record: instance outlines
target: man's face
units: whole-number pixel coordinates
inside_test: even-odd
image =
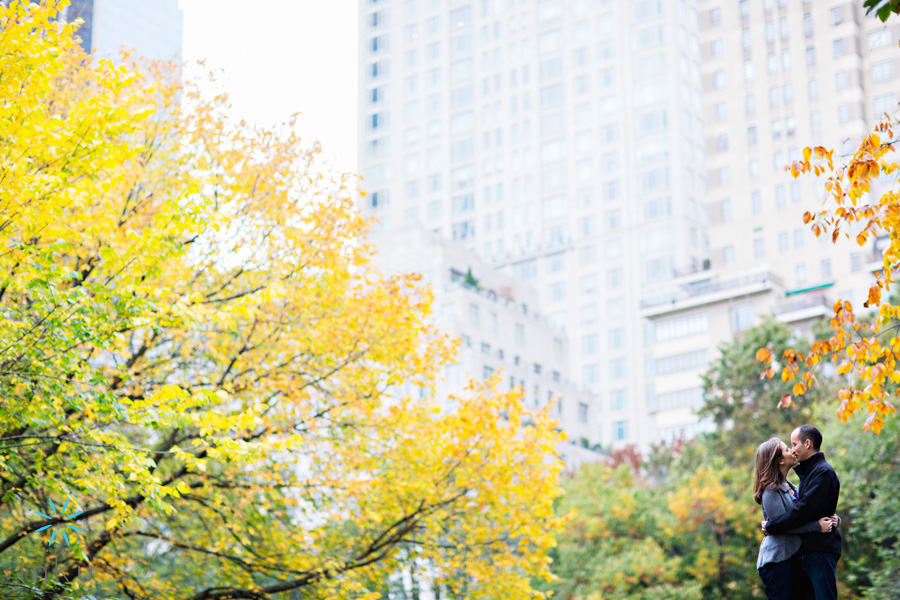
[[[812,455],[811,444],[810,440],[802,441],[799,435],[799,430],[795,429],[791,435],[792,446],[791,450],[796,457],[801,461],[807,459]]]

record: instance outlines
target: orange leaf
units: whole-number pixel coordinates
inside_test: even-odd
[[[806,387],[803,383],[797,382],[799,383],[795,383],[792,389],[793,394],[797,396],[801,395],[806,392]]]
[[[790,407],[792,403],[792,399],[791,394],[784,394],[778,404],[778,408],[786,408]]]

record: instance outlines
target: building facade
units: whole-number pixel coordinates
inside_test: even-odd
[[[375,264],[386,274],[418,272],[433,291],[435,323],[442,331],[460,339],[461,343],[455,363],[446,365],[438,392],[448,410],[453,410],[456,398],[462,397],[470,380],[483,380],[498,375],[502,391],[521,387],[525,405],[531,409],[542,408],[553,402],[552,415],[557,419],[571,444],[561,449],[569,464],[600,457],[594,453],[580,452],[577,448],[593,448],[602,441],[598,437],[596,398],[572,379],[568,371],[570,348],[566,334],[553,327],[538,311],[537,295],[533,288],[486,265],[475,252],[416,224],[410,224],[396,229],[395,234],[404,244],[380,243]]]
[[[702,401],[700,375],[719,345],[770,314],[800,331],[808,330],[812,319],[829,316],[838,297],[860,308],[881,261],[880,240],[871,240],[862,248],[851,238],[834,245],[828,235],[818,240],[802,222],[803,212],[819,208],[826,193],[823,178],[793,178],[784,170],[790,161],[801,158],[804,146],[834,147],[836,164],[852,152],[884,113],[897,112],[896,48],[900,27],[866,17],[860,3],[844,1],[824,2],[775,0],[727,2],[702,0],[699,4],[706,142],[711,270],[677,279],[669,289],[642,299],[642,313],[651,323],[654,394],[648,396],[648,408],[656,417],[659,437],[665,438],[708,428],[709,424],[699,423],[691,410]],[[669,373],[667,359],[675,346],[694,359],[695,368],[679,374]]]
[[[655,425],[645,410],[648,385],[640,298],[671,282],[680,273],[701,270],[708,259],[705,202],[705,166],[698,10],[694,1],[482,0],[360,0],[359,163],[366,195],[364,210],[378,218],[382,233],[416,222],[475,251],[489,264],[536,288],[541,309],[571,340],[571,373],[599,397],[597,432],[604,445],[647,444],[655,439]]]
[[[78,32],[86,51],[97,50],[103,57],[117,57],[122,48],[134,49],[138,55],[153,60],[174,60],[180,63],[183,43],[183,13],[177,0],[73,0],[66,10],[65,17],[69,22],[79,18],[84,21]]]

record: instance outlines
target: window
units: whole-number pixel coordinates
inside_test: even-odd
[[[832,276],[830,259],[822,259],[820,264],[821,274],[821,278],[825,280],[830,279]]]
[[[727,105],[724,101],[716,104],[715,109],[716,119],[719,121],[723,121],[727,119]]]
[[[873,105],[875,116],[880,118],[884,113],[893,114],[897,109],[897,101],[895,93],[890,93],[874,97]]]
[[[832,26],[836,26],[840,25],[843,21],[843,6],[835,6],[830,9],[830,18]]]
[[[718,152],[724,152],[728,150],[728,135],[724,133],[717,136],[716,148]]]
[[[846,123],[850,121],[851,115],[850,106],[847,102],[839,105],[837,109],[838,117],[838,122],[842,124]]]
[[[844,56],[846,53],[845,43],[844,38],[833,40],[833,54],[834,58],[838,58]]]
[[[841,91],[847,89],[849,86],[849,79],[848,75],[846,71],[839,71],[835,73],[835,86],[837,91]]]
[[[613,425],[613,439],[616,441],[625,441],[628,436],[628,424],[626,420],[622,420],[620,421],[616,421]]]
[[[726,198],[721,201],[720,206],[721,214],[721,218],[722,222],[729,222],[733,220],[733,214],[732,203],[730,198]]]
[[[731,264],[735,262],[735,250],[733,245],[726,245],[723,249],[723,262],[726,264]]]
[[[578,404],[578,419],[580,423],[588,423],[588,412],[589,408],[587,404],[580,402]]]
[[[550,108],[561,105],[563,103],[564,93],[564,85],[560,83],[541,88],[540,93],[540,105],[542,109]]]
[[[469,27],[472,23],[472,6],[464,6],[450,11],[449,24],[452,31]]]
[[[792,103],[794,98],[794,91],[793,84],[790,82],[784,84],[783,89],[783,100],[785,104]]]
[[[891,45],[892,39],[890,27],[883,27],[878,29],[868,32],[867,36],[867,43],[869,50],[873,50],[879,48]]]
[[[747,115],[755,114],[756,110],[755,95],[752,93],[747,93],[745,100],[745,111]]]
[[[615,390],[610,392],[610,410],[621,410],[626,408],[627,400],[627,391],[623,389]]]
[[[709,26],[718,26],[721,22],[721,8],[716,7],[709,11]]]
[[[474,221],[470,220],[452,224],[452,240],[462,241],[474,237]]]
[[[655,324],[655,339],[659,342],[667,341],[704,333],[708,331],[709,322],[707,313],[703,312],[661,321]]]
[[[755,146],[758,142],[757,130],[756,126],[751,126],[747,128],[747,140],[748,146]]]
[[[763,257],[765,253],[764,240],[763,238],[755,238],[753,243],[754,245],[754,255],[757,259]]]
[[[805,283],[807,279],[806,268],[805,264],[801,264],[796,266],[796,272],[797,284],[801,284]]]
[[[816,100],[819,96],[819,88],[818,84],[817,79],[813,78],[808,81],[808,96],[810,100]]]
[[[780,89],[777,85],[775,86],[771,86],[769,90],[769,101],[770,107],[775,107],[779,105],[780,99]]]
[[[613,359],[609,361],[609,375],[611,380],[620,380],[625,378],[627,370],[626,365],[626,361],[623,357],[618,359]]]
[[[732,333],[737,333],[753,326],[754,314],[753,304],[749,302],[734,306],[729,309],[729,317]]]
[[[717,70],[713,75],[713,86],[717,89],[721,89],[725,87],[725,70]]]
[[[753,214],[758,214],[762,212],[762,198],[760,190],[755,190],[751,192],[751,207]]]
[[[656,409],[663,411],[695,406],[700,405],[703,401],[703,389],[699,387],[684,389],[671,392],[663,393],[656,395],[655,400]]]
[[[871,69],[871,78],[873,83],[885,81],[891,79],[893,76],[893,60],[886,60],[874,64]]]
[[[851,271],[856,273],[862,269],[862,260],[860,252],[850,253],[850,257]]]
[[[744,77],[745,81],[752,81],[754,76],[753,65],[752,60],[748,59],[744,61]]]
[[[710,45],[710,51],[712,56],[715,57],[722,56],[724,52],[724,41],[720,38],[712,41]]]
[[[548,295],[550,303],[557,303],[562,302],[565,298],[565,284],[561,282],[557,282],[548,286]]]
[[[599,350],[599,336],[596,334],[583,335],[581,340],[582,352],[585,355],[591,355],[596,354]]]
[[[609,289],[616,289],[622,286],[624,282],[624,270],[620,267],[609,269],[606,272],[606,287]]]
[[[789,234],[786,232],[781,232],[778,236],[779,251],[784,252],[789,251]]]
[[[608,346],[610,350],[616,350],[624,348],[626,336],[624,328],[616,328],[608,331]]]
[[[658,358],[655,362],[655,371],[657,375],[666,375],[690,370],[699,369],[706,367],[709,361],[708,350],[704,349],[668,356]]]
[[[821,120],[820,115],[818,111],[814,111],[810,113],[810,125],[812,133],[819,133],[821,130]]]

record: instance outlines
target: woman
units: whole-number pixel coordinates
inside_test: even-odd
[[[777,599],[794,600],[814,597],[810,582],[802,567],[799,552],[801,542],[799,533],[830,532],[837,519],[836,515],[832,517],[825,517],[792,530],[786,534],[765,536],[760,546],[757,567],[769,600]],[[797,464],[797,458],[780,439],[774,438],[757,447],[754,482],[754,499],[762,508],[764,520],[768,520],[793,508],[797,498],[797,488],[785,478],[790,468]]]

